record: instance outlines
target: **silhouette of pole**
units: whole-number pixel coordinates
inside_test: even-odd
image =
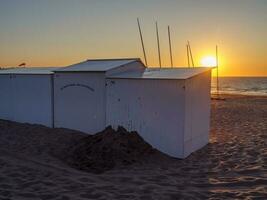
[[[191,59],[192,64],[193,68],[195,66],[194,63],[193,57],[190,44],[188,40],[188,46]]]
[[[137,20],[139,31],[141,43],[142,45],[143,53],[145,61],[145,65],[147,66],[147,59],[144,45],[142,33],[140,25],[139,18],[137,18]]]
[[[160,46],[159,35],[158,30],[158,26],[156,21],[156,32],[157,38],[158,52],[159,61],[160,69],[162,65],[161,64],[161,59]]]
[[[173,67],[173,64],[172,51],[171,39],[170,32],[170,28],[168,25],[168,33],[169,45],[170,55],[171,67]]]
[[[218,47],[216,44],[216,63],[217,77],[217,85],[216,83],[217,89],[217,94],[219,94],[219,68],[217,67],[219,67],[218,52]]]
[[[186,47],[187,51],[187,56],[188,68],[190,68],[190,64],[189,53],[189,48],[187,43]]]

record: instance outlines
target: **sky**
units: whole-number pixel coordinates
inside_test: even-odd
[[[190,40],[195,65],[200,66],[203,58],[207,56],[215,56],[215,46],[218,45],[219,53],[219,75],[224,76],[267,76],[267,0],[131,0],[0,0],[0,67],[16,66],[24,62],[29,66],[64,66],[83,61],[87,59],[100,58],[143,57],[136,18],[140,18],[148,62],[148,66],[159,66],[158,59],[155,26],[155,22],[158,21],[162,61],[163,68],[170,66],[170,61],[167,30],[167,26],[170,25],[174,62],[174,66],[187,66],[186,42]]]

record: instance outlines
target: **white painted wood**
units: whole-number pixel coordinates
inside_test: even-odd
[[[205,67],[185,68],[177,67],[179,68],[160,68],[150,67],[143,71],[128,71],[124,73],[112,74],[107,77],[111,78],[130,79],[147,79],[176,80],[183,80],[188,79],[197,75],[211,70],[211,68]]]
[[[115,68],[114,68],[111,70],[106,71],[106,77],[118,74],[133,73],[142,73],[146,69],[142,62],[138,61],[133,61],[135,62],[131,62],[127,64],[119,66]]]
[[[12,85],[11,76],[8,74],[5,75],[1,74],[0,77],[0,119],[11,120],[13,120],[13,115],[14,117],[12,103],[13,102],[12,93],[13,95],[12,89]]]
[[[158,72],[157,76],[153,78],[149,77],[129,78],[122,78],[124,75],[110,76],[107,80],[107,95],[106,118],[106,125],[111,125],[115,128],[120,125],[124,126],[128,131],[137,131],[146,141],[159,150],[169,155],[179,158],[185,158],[191,153],[199,149],[208,143],[209,133],[210,107],[210,69],[199,74],[192,73],[195,75],[188,79],[161,79],[162,75]],[[179,69],[177,69],[176,74],[179,74]],[[162,72],[165,76],[166,72]]]
[[[184,118],[184,80],[138,80],[116,79],[107,79],[107,120],[106,125],[111,125],[115,128],[120,125],[124,126],[128,131],[136,131],[148,142],[154,147],[163,152],[176,157],[183,157],[183,140]]]
[[[43,75],[53,74],[53,70],[59,69],[56,67],[14,67],[16,68],[12,68],[2,69],[0,70],[0,74],[7,74],[5,75],[14,74],[12,75],[19,74],[36,75],[38,75],[45,74]]]
[[[105,77],[104,73],[56,73],[54,80],[54,93],[55,127],[62,127],[82,131],[91,134],[93,134],[105,128]]]
[[[210,101],[210,89],[211,69],[203,68],[181,69],[177,68],[169,69],[148,69],[137,59],[116,59],[114,60],[93,60],[79,63],[65,69],[56,69],[55,74],[51,68],[44,68],[34,69],[28,68],[4,70],[0,70],[0,118],[22,122],[41,124],[49,126],[68,128],[85,132],[89,134],[94,134],[102,130],[110,124],[115,128],[120,125],[131,131],[137,131],[146,141],[159,150],[169,155],[179,158],[184,158],[208,143],[209,135]]]
[[[211,72],[209,71],[186,80],[186,94],[185,103],[186,101],[185,108],[186,112],[185,113],[185,135],[184,139],[185,145],[185,156],[186,156],[208,144],[209,138],[210,116],[210,92]]]
[[[13,103],[14,109],[13,107],[14,115],[14,121],[21,122],[25,122],[35,124],[40,124],[51,127],[52,125],[52,94],[51,75],[14,75],[12,79],[14,84],[13,87],[14,105]]]
[[[7,74],[5,75],[0,75],[0,91],[1,96],[0,103],[0,116],[2,119],[11,120],[23,123],[39,124],[47,126],[52,127],[52,93],[51,76],[53,75],[47,74],[39,74],[41,75],[33,74]]]
[[[90,134],[94,134],[104,129],[106,124],[106,87],[105,83],[106,75],[120,73],[127,71],[137,71],[144,70],[145,67],[140,60],[126,59],[111,59],[109,60],[90,60],[80,63],[55,71],[54,82],[54,108],[55,112],[54,119],[55,127],[62,127],[81,131]]]
[[[110,71],[116,69],[120,67],[127,67],[129,63],[130,64],[134,62],[138,62],[138,63],[143,65],[140,59],[133,58],[129,59],[102,59],[88,60],[75,64],[65,67],[57,69],[56,71],[59,72],[105,72]]]

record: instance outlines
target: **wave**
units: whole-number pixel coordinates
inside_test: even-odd
[[[231,94],[253,95],[262,96],[267,96],[267,77],[265,78],[246,78],[242,78],[224,77],[220,77],[219,80],[219,87],[220,93]],[[216,83],[216,79],[212,79],[212,83],[211,92],[215,94],[217,86]]]

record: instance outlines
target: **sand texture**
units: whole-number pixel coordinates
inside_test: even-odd
[[[63,129],[51,129],[41,126],[18,123],[0,120],[0,199],[14,199],[18,200],[29,199],[40,199],[47,200],[51,199],[64,200],[72,199],[76,200],[83,199],[161,199],[165,200],[172,199],[267,199],[267,97],[256,97],[234,96],[227,95],[225,101],[212,100],[210,143],[202,149],[192,154],[185,160],[173,159],[157,151],[136,136],[133,146],[140,146],[140,152],[124,145],[129,143],[129,138],[119,139],[113,135],[109,135],[115,142],[119,140],[122,145],[115,145],[111,152],[106,152],[103,157],[108,163],[104,163],[107,167],[100,171],[91,170],[96,166],[103,166],[103,159],[99,153],[113,143],[100,135],[93,137],[75,131]],[[108,157],[116,152],[122,148],[123,152],[115,159],[115,163]],[[88,151],[95,151],[97,156],[91,156],[85,161],[84,157]],[[136,159],[124,162],[128,151]],[[99,143],[99,136],[103,142],[97,149],[91,141]],[[85,163],[80,171],[76,164],[81,161]],[[73,152],[80,152],[79,156],[73,157]],[[98,162],[91,162],[98,159]],[[144,153],[145,157],[140,155]]]
[[[113,169],[123,168],[135,164],[146,165],[148,161],[150,165],[152,161],[158,161],[162,158],[169,159],[167,156],[153,148],[151,145],[144,141],[142,137],[136,132],[129,132],[124,128],[119,126],[117,130],[115,130],[110,126],[104,130],[94,135],[91,135],[81,139],[77,143],[73,145],[68,149],[68,154],[64,157],[60,159],[65,162],[69,165],[77,169],[97,174],[100,174]]]

